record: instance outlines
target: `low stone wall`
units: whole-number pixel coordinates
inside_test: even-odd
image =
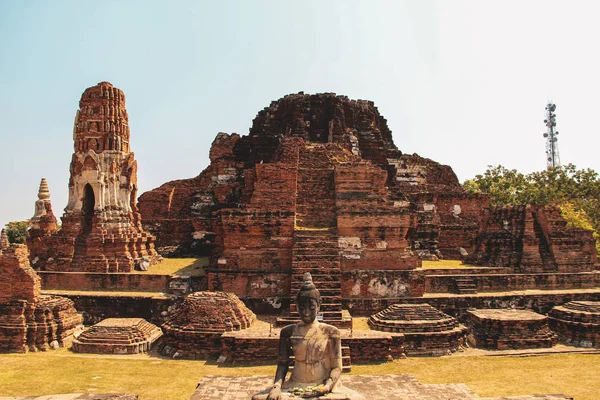
[[[228,361],[243,362],[276,362],[278,357],[279,330],[275,330],[270,334],[266,332],[226,332],[221,337],[222,355],[226,356]],[[350,358],[352,363],[388,362],[392,359],[398,359],[404,357],[404,335],[368,331],[342,336],[342,347],[350,348]]]
[[[570,345],[585,347],[600,347],[600,302],[571,302],[561,306],[554,307],[549,313],[549,327],[558,334],[560,342]]]
[[[458,350],[465,342],[465,337],[468,329],[464,325],[459,325],[455,328],[447,331],[439,332],[429,332],[405,333],[404,347],[406,355],[411,357],[416,356],[442,356],[450,354]]]
[[[102,291],[110,290],[121,291],[130,291],[169,292],[170,275],[141,274],[129,273],[96,273],[74,272],[57,272],[41,271],[37,273],[42,278],[42,290],[77,290]]]
[[[143,318],[158,325],[162,324],[163,316],[160,314],[167,311],[169,307],[175,303],[176,299],[168,296],[141,296],[117,294],[99,294],[95,293],[85,294],[80,292],[76,294],[67,294],[61,291],[60,295],[71,299],[74,303],[75,307],[83,316],[85,325],[93,325],[107,318]],[[51,290],[43,293],[52,294]]]
[[[451,315],[462,321],[466,311],[470,308],[509,308],[528,309],[546,315],[555,305],[561,305],[573,300],[592,301],[600,301],[600,291],[590,290],[590,291],[554,293],[556,292],[532,294],[526,293],[486,296],[481,294],[462,296],[446,296],[432,297],[372,299],[359,299],[343,298],[343,307],[349,310],[352,316],[369,316],[384,309],[393,304],[417,304],[425,302],[447,314]]]
[[[600,286],[600,272],[584,272],[582,273],[550,273],[528,274],[475,274],[467,276],[473,280],[476,285],[477,292],[498,292],[516,290],[529,290],[533,289],[546,290],[579,289],[592,288]],[[456,282],[456,278],[462,278],[466,275],[429,275],[425,277],[425,293],[451,293],[455,292]]]

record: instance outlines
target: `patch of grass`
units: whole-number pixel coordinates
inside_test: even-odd
[[[422,260],[422,269],[444,269],[467,268],[474,268],[475,266],[464,264],[459,260],[442,260],[436,261]]]
[[[371,330],[371,329],[368,324],[368,317],[353,317],[352,320],[353,330],[357,331],[364,330]]]
[[[208,264],[208,257],[203,257],[201,258],[165,258],[159,263],[150,267],[147,271],[135,271],[135,273],[146,274],[175,275],[178,276],[205,276],[205,268]]]
[[[274,375],[276,366],[236,366],[222,367],[203,361],[171,360],[144,355],[118,356],[76,355],[65,349],[50,352],[23,354],[0,354],[0,396],[44,395],[62,393],[106,393],[111,392],[139,394],[141,400],[174,400],[189,399],[198,381],[206,375],[242,376],[255,375]],[[424,383],[465,383],[482,397],[510,396],[540,393],[565,393],[579,400],[595,400],[600,392],[600,382],[597,378],[597,366],[600,362],[600,354],[559,354],[533,357],[470,357],[410,358],[383,364],[365,365],[353,365],[351,374],[411,374]]]
[[[422,383],[436,384],[447,383],[464,383],[481,397],[490,397],[541,394],[567,394],[579,400],[596,400],[600,391],[600,382],[597,378],[600,354],[557,354],[531,357],[456,357],[426,358],[410,358],[379,365],[364,365],[352,366],[352,374],[409,374],[414,376]]]
[[[43,395],[65,393],[132,393],[139,394],[141,400],[176,400],[189,399],[200,379],[205,375],[274,375],[276,366],[265,366],[242,368],[221,368],[203,361],[174,360],[145,356],[144,357],[76,355],[64,349],[53,352],[41,353],[0,355],[0,396],[12,396]]]

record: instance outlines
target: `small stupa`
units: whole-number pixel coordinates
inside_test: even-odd
[[[173,310],[162,327],[165,336],[162,345],[163,354],[171,356],[191,359],[208,357],[219,354],[221,349],[220,338],[223,333],[242,330],[250,327],[256,318],[255,314],[245,306],[243,302],[233,293],[201,291],[186,296],[181,306]]]

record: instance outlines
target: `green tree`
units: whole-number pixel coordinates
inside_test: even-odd
[[[466,191],[472,193],[486,193],[490,195],[490,205],[499,206],[533,204],[544,205],[552,203],[559,205],[570,224],[575,227],[584,227],[583,221],[587,221],[592,229],[596,232],[600,232],[600,180],[597,172],[589,168],[578,170],[574,164],[549,169],[524,175],[514,170],[510,170],[500,165],[495,167],[489,166],[485,173],[477,175],[472,179],[465,181],[463,186]]]
[[[10,243],[18,243],[22,244],[25,243],[27,232],[28,221],[13,221],[5,225],[6,231],[7,236]]]

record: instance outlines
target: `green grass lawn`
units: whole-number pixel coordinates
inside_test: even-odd
[[[459,260],[444,260],[434,261],[422,260],[422,269],[444,269],[467,268],[472,268],[477,266],[467,265],[469,264],[464,264]]]
[[[134,273],[145,274],[161,274],[181,276],[202,276],[206,273],[204,267],[208,266],[208,257],[203,257],[201,258],[165,258],[159,263],[150,267],[147,271],[134,271]]]
[[[189,399],[201,377],[205,375],[273,375],[276,366],[248,366],[222,367],[203,361],[172,360],[148,356],[108,356],[76,355],[65,349],[55,351],[40,353],[0,355],[0,396],[45,395],[63,393],[104,393],[111,392],[139,394],[141,399],[174,400]],[[512,357],[456,356],[436,358],[410,358],[389,363],[373,365],[353,365],[352,374],[411,374],[424,383],[465,383],[482,397],[503,396],[542,393],[566,393],[578,400],[596,400],[600,391],[600,382],[598,378],[600,354],[558,354],[532,357]]]

